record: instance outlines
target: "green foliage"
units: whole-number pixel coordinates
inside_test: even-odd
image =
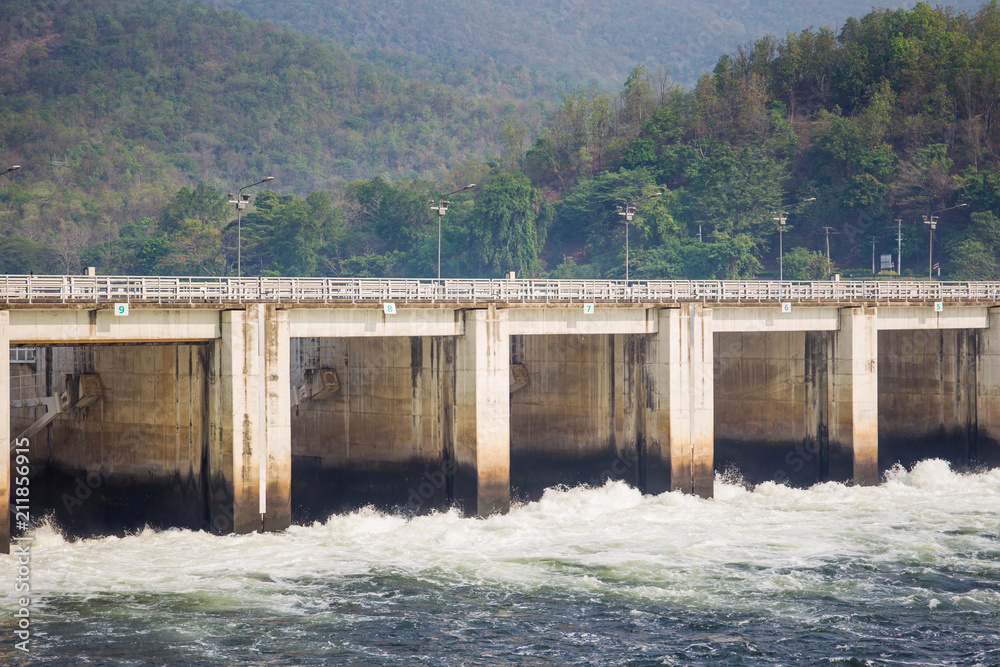
[[[375,278],[396,275],[403,260],[402,253],[395,251],[382,254],[369,253],[364,255],[357,255],[342,261],[342,269],[343,275],[362,278]]]
[[[510,102],[481,95],[464,96],[443,86],[409,82],[391,71],[361,62],[335,46],[243,18],[235,13],[169,0],[55,0],[42,3],[20,3],[12,14],[0,11],[0,33],[12,35],[14,46],[0,50],[0,151],[24,165],[15,179],[0,179],[0,227],[5,233],[62,236],[67,229],[80,230],[85,244],[109,240],[124,223],[145,217],[157,219],[164,234],[177,234],[186,219],[218,220],[218,211],[199,210],[207,190],[224,192],[266,175],[274,175],[279,188],[302,196],[381,173],[391,180],[447,177],[447,166],[498,153],[498,135],[505,117],[527,133],[537,132],[543,110],[527,101]],[[191,267],[179,262],[176,267],[215,271],[202,261]]]
[[[537,275],[539,268],[537,253],[544,240],[548,225],[552,217],[551,205],[541,197],[524,175],[504,173],[498,175],[482,190],[469,219],[470,239],[474,259],[482,269],[480,275],[498,277],[507,271],[516,271],[519,276],[527,277]]]
[[[727,45],[742,43],[768,33],[782,35],[809,25],[832,25],[873,6],[864,0],[843,0],[835,4],[806,0],[748,5],[724,0],[672,3],[654,3],[626,0],[614,4],[567,1],[522,0],[516,4],[497,0],[412,0],[403,6],[368,0],[348,4],[302,0],[213,0],[211,4],[237,9],[254,18],[269,20],[307,34],[325,36],[376,62],[415,79],[440,81],[472,92],[508,90],[522,97],[561,91],[557,87],[595,80],[604,87],[620,86],[637,63],[651,69],[667,61],[677,81],[689,85],[712,66]],[[823,28],[788,51],[797,58],[782,70],[784,85],[822,83],[830,65],[812,51],[836,43],[831,29]],[[933,32],[935,22],[925,18],[906,26],[908,34],[923,36]],[[899,54],[909,69],[921,67],[920,50]],[[870,79],[868,64],[859,53],[859,62],[867,67],[858,76]],[[969,9],[975,6],[967,0],[956,0],[955,7]],[[751,51],[759,62],[765,55]],[[942,43],[931,52],[948,48]]]
[[[14,237],[0,239],[0,272],[7,274],[49,274],[59,271],[59,259],[56,253],[46,245],[30,239]]]
[[[195,223],[199,227],[220,227],[229,215],[227,200],[221,192],[204,183],[200,183],[194,188],[182,187],[168,204],[160,211],[158,228],[161,233],[172,234],[180,232],[190,223]]]
[[[750,234],[745,233],[732,236],[724,233],[716,234],[715,240],[709,247],[709,258],[717,268],[712,277],[728,280],[745,279],[753,278],[762,267],[758,257],[759,253],[757,240]]]
[[[919,3],[912,9],[878,9],[841,26],[756,38],[717,60],[710,74],[686,70],[689,90],[675,85],[669,72],[643,57],[656,49],[638,39],[645,55],[627,60],[628,45],[589,35],[587,60],[564,56],[545,71],[564,73],[556,82],[511,60],[532,44],[514,36],[545,33],[535,20],[510,20],[534,4],[500,9],[501,28],[488,0],[454,13],[434,8],[435,32],[404,31],[393,13],[365,21],[368,4],[217,2],[331,35],[360,24],[368,44],[353,53],[224,11],[165,0],[56,0],[16,4],[0,17],[0,31],[14,46],[0,49],[0,152],[25,168],[0,180],[0,257],[14,270],[76,270],[91,263],[108,272],[216,275],[235,271],[239,228],[245,275],[436,276],[440,225],[442,275],[485,277],[515,270],[521,276],[625,277],[626,231],[631,278],[736,278],[778,274],[777,211],[787,212],[785,277],[826,277],[825,228],[829,228],[831,255],[844,270],[868,268],[873,244],[895,246],[896,217],[912,223],[939,211],[941,219],[935,241],[948,277],[995,276],[1000,205],[1000,4],[991,1],[972,15]],[[462,29],[447,38],[461,44],[474,27],[506,44],[507,51],[441,54],[432,48],[453,23]],[[238,226],[223,192],[270,174],[281,192],[260,191]],[[903,266],[917,266],[925,256],[926,228],[903,226]],[[572,88],[577,61],[624,84],[616,94],[597,86]],[[472,181],[480,188],[455,196],[446,217],[439,220],[427,203]],[[662,7],[649,5],[607,20],[619,27],[641,16],[647,27]],[[616,208],[637,201],[635,218],[627,228]],[[572,33],[548,43],[572,47]],[[420,58],[392,51],[406,43]],[[532,95],[561,99],[555,109]]]
[[[795,247],[786,252],[783,259],[784,265],[784,277],[788,280],[827,280],[834,271],[833,266],[828,263],[826,256],[822,251],[811,251],[802,247]]]
[[[344,222],[339,212],[333,209],[328,193],[314,192],[304,199],[291,195],[281,195],[271,191],[264,191],[256,196],[256,210],[245,216],[242,222],[244,275],[264,274],[268,270],[274,275],[314,275],[322,270],[321,258],[334,254],[337,242],[343,237]]]
[[[1000,280],[1000,219],[994,212],[980,212],[971,214],[971,224],[954,244],[945,267],[950,277],[959,280]]]

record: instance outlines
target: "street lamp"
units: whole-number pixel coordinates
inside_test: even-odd
[[[789,213],[784,211],[780,211],[775,214],[776,217],[771,218],[779,223],[779,262],[780,266],[779,273],[779,280],[783,281],[783,230]],[[798,205],[817,200],[813,197],[801,201]]]
[[[937,223],[939,218],[934,214],[968,206],[963,203],[954,206],[934,211],[929,216],[923,215],[923,223],[929,225],[930,229],[929,256],[929,272],[928,279],[932,281],[933,263],[933,238]]]
[[[901,242],[902,238],[901,229],[902,219],[898,218],[894,220],[897,222],[897,265],[896,269],[897,277],[901,279]]]
[[[243,190],[274,180],[274,177],[265,177],[259,181],[240,188],[235,199],[233,193],[228,193],[230,204],[235,204],[238,216],[238,278],[241,278],[241,250],[242,246],[241,225],[241,211],[246,209],[251,198],[251,194],[243,194]]]
[[[637,204],[653,198],[662,196],[663,192],[658,192],[632,203],[626,203],[624,209],[618,205],[617,210],[619,215],[625,217],[626,231],[626,259],[625,263],[626,269],[626,282],[629,282],[629,234],[628,229],[629,223],[633,220],[636,210]]]
[[[437,270],[437,279],[439,283],[441,279],[441,235],[442,219],[446,213],[451,202],[443,199],[438,201],[430,200],[430,208],[438,213],[438,247]],[[469,184],[463,188],[443,195],[444,198],[476,187],[476,184]]]
[[[22,167],[19,165],[13,165],[9,167],[3,172],[1,173],[5,174],[9,174],[9,173],[20,169]]]
[[[828,279],[830,274],[832,265],[830,251],[830,242],[829,237],[831,233],[837,234],[839,232],[831,231],[835,228],[827,226],[825,226],[822,228],[825,232],[826,236],[826,252],[828,264],[827,265],[828,269],[827,274]]]

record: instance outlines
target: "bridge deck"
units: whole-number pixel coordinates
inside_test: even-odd
[[[1000,282],[880,281],[634,281],[584,280],[456,280],[321,278],[238,278],[93,276],[4,276],[0,281],[0,299],[7,304],[55,304],[117,302],[188,304],[231,304],[251,302],[283,303],[377,303],[388,300],[416,304],[500,302],[504,303],[598,302],[611,303],[672,303],[693,301],[730,304],[771,302],[870,303],[946,301],[951,302],[1000,303]]]

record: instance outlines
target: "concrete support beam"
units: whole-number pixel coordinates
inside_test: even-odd
[[[454,497],[469,515],[484,516],[508,511],[510,499],[510,419],[509,381],[510,337],[507,311],[490,305],[485,309],[464,311],[464,336],[457,339],[456,346]]]
[[[656,311],[645,308],[629,308],[596,306],[590,314],[585,312],[584,305],[580,304],[569,308],[509,308],[509,318],[511,335],[586,335],[609,334],[649,334],[656,333]]]
[[[209,480],[210,519],[213,530],[219,533],[248,533],[261,529],[260,450],[261,415],[259,385],[261,366],[258,344],[259,327],[255,317],[248,311],[234,310],[221,312],[221,338],[211,344],[209,376],[210,387]]]
[[[797,331],[835,331],[840,323],[837,307],[801,306],[793,303],[790,312],[783,312],[780,303],[767,306],[713,306],[712,325],[714,333],[763,332],[763,333]]]
[[[389,315],[384,312],[382,306],[357,308],[300,308],[289,310],[290,336],[295,338],[326,337],[403,337],[418,336],[429,337],[462,335],[463,320],[459,311],[452,308],[428,308],[408,307],[404,304],[398,304],[395,314]]]
[[[652,336],[648,347],[646,363],[647,393],[643,453],[645,491],[656,494],[676,490],[708,497],[713,495],[714,414],[712,310],[697,304],[687,304],[678,309],[663,309],[658,312],[658,333]]]
[[[873,485],[878,483],[878,398],[876,309],[868,307],[841,308],[840,328],[835,337],[829,377],[831,384],[829,395],[831,404],[829,430],[829,475],[832,480],[845,481],[852,479],[856,484]]]
[[[211,346],[209,375],[210,389],[209,476],[210,520],[214,531],[244,533],[256,530],[281,530],[290,526],[291,444],[289,330],[288,313],[276,310],[274,304],[249,304],[245,310],[223,311],[221,315],[221,338]]]
[[[136,307],[126,316],[116,316],[109,305],[103,308],[90,310],[70,309],[16,309],[10,311],[10,341],[21,344],[38,344],[84,342],[88,343],[111,342],[201,342],[217,339],[220,334],[219,311],[214,309],[175,309],[151,307]]]
[[[984,306],[957,306],[946,304],[942,311],[935,311],[933,303],[919,306],[896,306],[880,308],[877,321],[878,330],[909,330],[982,329],[989,327],[988,307]]]
[[[980,463],[993,466],[1000,466],[1000,308],[990,308],[988,314],[989,328],[980,332],[979,337],[976,374],[977,391],[976,404],[976,431],[975,446],[970,454]]]
[[[10,349],[10,324],[8,311],[0,311],[0,439],[8,449],[0,458],[0,553],[6,554],[10,552],[10,499],[11,490],[10,483],[11,478],[10,471],[11,456],[10,441],[10,371],[9,367]]]
[[[265,485],[266,491],[263,529],[270,531],[283,530],[291,525],[291,433],[289,312],[276,309],[274,305],[253,304],[247,308],[252,317],[256,313],[262,331],[263,381],[260,387],[264,405],[262,412],[265,430],[264,449],[266,464]]]

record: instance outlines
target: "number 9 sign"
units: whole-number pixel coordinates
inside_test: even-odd
[[[117,316],[129,316],[129,304],[127,303],[114,304],[114,314]]]

